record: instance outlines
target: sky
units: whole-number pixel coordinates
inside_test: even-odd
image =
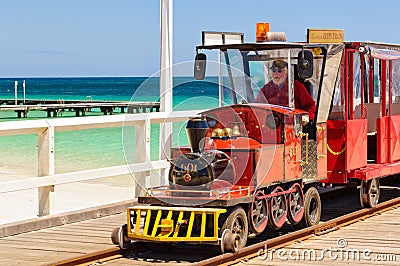
[[[61,77],[114,76],[150,76],[157,72],[160,66],[160,0],[0,0],[0,77]],[[271,31],[285,31],[288,41],[305,41],[306,28],[333,28],[345,30],[345,41],[374,41],[400,44],[400,2],[394,0],[366,1],[353,1],[335,0],[330,3],[325,1],[284,1],[252,0],[237,1],[233,0],[173,0],[173,64],[194,60],[195,46],[201,44],[201,31],[211,31],[244,32],[246,42],[255,42],[255,26],[257,22],[269,22]]]

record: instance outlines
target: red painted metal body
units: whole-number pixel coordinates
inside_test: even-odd
[[[161,220],[161,226],[152,231],[168,232],[163,229],[176,227],[168,233],[177,238],[182,222],[190,223],[188,227],[182,227],[187,239],[192,231],[202,236],[212,226],[219,238],[212,241],[224,248],[235,244],[245,245],[248,232],[260,235],[268,226],[277,231],[287,222],[301,227],[314,225],[320,221],[321,203],[316,187],[325,184],[360,185],[360,200],[363,207],[376,207],[379,196],[379,178],[400,173],[400,45],[355,42],[337,43],[238,43],[226,44],[222,34],[223,44],[204,43],[196,49],[195,78],[204,79],[206,58],[199,50],[218,50],[219,70],[219,103],[224,106],[203,112],[190,119],[186,126],[190,146],[173,148],[167,185],[147,189],[145,196],[138,197],[139,203],[169,206],[211,207],[211,211],[222,215],[213,217],[203,212],[201,222],[191,207],[191,216],[181,211],[178,215],[168,211],[168,217],[161,219],[162,211],[153,216],[151,209],[147,211],[144,228],[154,221]],[[262,103],[259,96],[267,89],[271,89],[271,97]],[[141,227],[137,221],[143,218],[137,215],[136,232]],[[231,251],[237,252],[237,247],[230,247]],[[163,240],[170,236],[161,233]],[[294,85],[302,83],[304,88]],[[129,216],[128,223],[133,223]]]
[[[327,142],[328,154],[327,159],[328,179],[324,182],[328,183],[345,184],[352,180],[368,180],[400,173],[400,112],[400,104],[393,97],[393,78],[399,80],[400,78],[394,71],[393,64],[395,58],[388,57],[384,55],[376,55],[369,57],[359,52],[361,47],[367,46],[361,43],[347,43],[342,64],[342,79],[338,88],[344,96],[341,100],[341,105],[345,106],[343,118],[338,119],[332,115],[327,124],[328,138]],[[399,47],[389,46],[383,44],[377,46],[384,49],[392,49],[399,51]]]
[[[363,47],[367,47],[366,43],[354,42],[345,44],[345,48],[340,61],[339,76],[336,83],[336,91],[341,92],[333,99],[328,120],[316,124],[315,146],[316,162],[314,166],[315,180],[322,183],[345,184],[355,181],[372,179],[400,173],[400,103],[395,103],[392,91],[394,66],[390,58],[377,59],[361,52]],[[295,126],[294,120],[303,115],[304,111],[278,106],[252,103],[250,104],[236,104],[207,111],[201,114],[209,122],[214,120],[206,135],[205,150],[218,150],[228,154],[235,166],[235,187],[248,187],[252,190],[257,187],[268,187],[273,184],[286,183],[304,179],[304,136],[299,137],[299,133]],[[216,129],[224,130],[235,128],[240,134],[227,138],[213,135]],[[174,151],[174,155],[191,151],[187,146]],[[270,124],[274,119],[279,122],[274,129]],[[380,72],[379,81],[375,78]],[[395,48],[400,52],[400,47]]]
[[[235,165],[237,179],[235,184],[241,186],[249,186],[263,187],[275,183],[288,182],[300,179],[301,177],[300,157],[301,145],[300,139],[296,137],[293,126],[294,121],[293,117],[304,113],[303,111],[290,109],[273,105],[257,104],[242,105],[244,104],[214,109],[201,114],[204,117],[218,121],[216,125],[208,130],[205,149],[215,149],[223,151],[229,154]],[[212,132],[217,128],[232,127],[235,123],[239,126],[242,136],[231,138],[224,138],[212,137]],[[277,121],[276,128],[272,128],[267,121],[270,115],[277,117]]]
[[[208,129],[204,141],[203,152],[221,151],[229,157],[234,169],[234,179],[232,183],[217,179],[212,183],[211,191],[223,188],[229,188],[229,193],[223,194],[211,194],[207,196],[202,192],[190,193],[182,192],[182,188],[175,190],[162,191],[156,194],[156,198],[168,201],[172,199],[184,202],[190,201],[189,197],[195,195],[196,201],[209,199],[214,201],[206,204],[232,204],[238,199],[249,199],[256,188],[268,187],[275,184],[288,183],[301,180],[302,176],[301,157],[301,138],[295,128],[295,116],[300,121],[304,111],[271,105],[259,104],[241,104],[213,109],[200,114],[213,126]],[[237,125],[241,135],[233,136],[214,136],[213,132],[218,129],[222,130],[228,127],[232,128]],[[190,146],[174,147],[171,152],[173,158],[192,152]],[[142,203],[155,203],[148,197],[141,197]],[[326,128],[321,131],[320,138],[325,137]],[[326,170],[321,172],[326,178]],[[219,203],[225,199],[228,203]],[[277,123],[271,125],[271,120]],[[321,154],[324,152],[321,144]]]

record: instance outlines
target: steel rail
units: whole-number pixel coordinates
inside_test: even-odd
[[[57,262],[53,262],[46,265],[53,266],[69,266],[89,263],[94,262],[118,255],[124,256],[130,253],[132,249],[122,250],[118,247],[112,247],[112,248],[82,255],[68,259],[61,260]],[[340,189],[321,193],[321,198],[332,198],[342,194],[353,189],[352,187],[346,187]],[[215,263],[211,262],[216,258],[224,257],[224,261],[230,261],[225,259],[230,257],[232,253],[227,253],[229,254],[224,254],[217,257],[211,258],[207,260],[199,262],[197,265],[203,265],[202,263],[206,263],[204,265],[214,265],[221,264],[217,262]],[[253,246],[249,246],[242,250],[238,253],[233,255],[243,254],[241,253],[245,250]],[[268,242],[279,238],[275,238],[267,241]],[[210,260],[211,264],[207,264]],[[291,234],[298,232],[288,233]],[[270,245],[268,243],[268,248]]]
[[[93,262],[110,257],[120,255],[122,256],[130,252],[128,251],[130,250],[122,250],[118,247],[114,247],[109,249],[96,252],[90,253],[73,258],[64,260],[57,262],[47,264],[47,265],[56,266],[69,266],[76,265]]]
[[[374,208],[368,209],[362,209],[345,215],[317,225],[296,231],[255,244],[246,247],[242,249],[237,253],[228,253],[216,256],[193,264],[202,266],[211,265],[229,265],[238,263],[244,259],[250,259],[256,257],[259,251],[264,251],[265,247],[277,249],[288,245],[296,241],[307,239],[315,235],[322,235],[337,230],[342,227],[359,221],[394,208],[400,206],[400,198],[396,198],[379,204]],[[112,248],[83,255],[73,258],[47,264],[53,266],[68,266],[73,265],[86,264],[94,262],[118,255],[124,256],[130,253],[132,249],[122,250],[118,247],[112,247]],[[326,192],[321,194],[321,198],[331,198],[343,193],[345,191],[351,190],[353,188],[344,188],[338,190]]]
[[[396,198],[379,204],[374,208],[368,209],[362,209],[320,224],[271,239],[241,249],[238,253],[227,253],[193,264],[197,266],[220,265],[231,265],[239,262],[245,258],[249,259],[257,256],[260,250],[264,251],[266,246],[269,248],[280,248],[288,245],[296,241],[303,240],[311,237],[314,235],[320,235],[328,233],[350,224],[354,223],[372,216],[400,206],[400,198]]]

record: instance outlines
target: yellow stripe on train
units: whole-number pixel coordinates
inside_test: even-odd
[[[150,206],[137,206],[128,208],[127,222],[128,228],[127,237],[132,240],[143,240],[165,242],[217,242],[219,229],[218,222],[220,214],[226,213],[226,209],[212,208],[198,208],[176,207]]]

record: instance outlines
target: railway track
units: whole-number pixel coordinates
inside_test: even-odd
[[[337,230],[342,227],[368,218],[375,215],[400,206],[400,190],[396,187],[383,185],[381,198],[383,202],[373,209],[360,209],[358,199],[358,192],[353,188],[346,188],[329,192],[321,195],[323,202],[323,212],[320,224],[315,226],[296,231],[289,225],[285,226],[282,230],[278,231],[266,230],[269,231],[249,240],[249,245],[238,252],[234,254],[230,253],[219,255],[216,250],[215,246],[211,246],[201,245],[201,249],[196,247],[195,255],[193,251],[194,246],[178,245],[174,252],[166,253],[155,252],[150,250],[142,243],[137,243],[129,250],[125,250],[121,251],[117,246],[104,251],[90,254],[50,264],[51,265],[136,265],[153,262],[184,265],[186,261],[192,265],[229,265],[248,260],[258,256],[259,250],[262,250],[266,245],[270,249],[276,249],[290,244],[296,241],[304,240],[315,235],[322,235]],[[400,182],[396,180],[396,185],[400,185]],[[391,184],[390,180],[385,183]]]
[[[315,226],[314,226],[290,233],[256,244],[243,248],[239,252],[234,254],[232,253],[220,255],[200,262],[193,265],[204,265],[202,266],[210,265],[233,264],[241,261],[245,259],[253,258],[258,256],[260,250],[264,250],[266,246],[270,249],[277,249],[281,247],[286,246],[296,241],[300,241],[311,237],[314,235],[320,235],[328,233],[350,224],[355,223],[361,220],[366,219],[374,215],[396,208],[400,206],[400,198],[396,198],[382,203],[372,209],[364,209],[354,212],[348,214]]]

